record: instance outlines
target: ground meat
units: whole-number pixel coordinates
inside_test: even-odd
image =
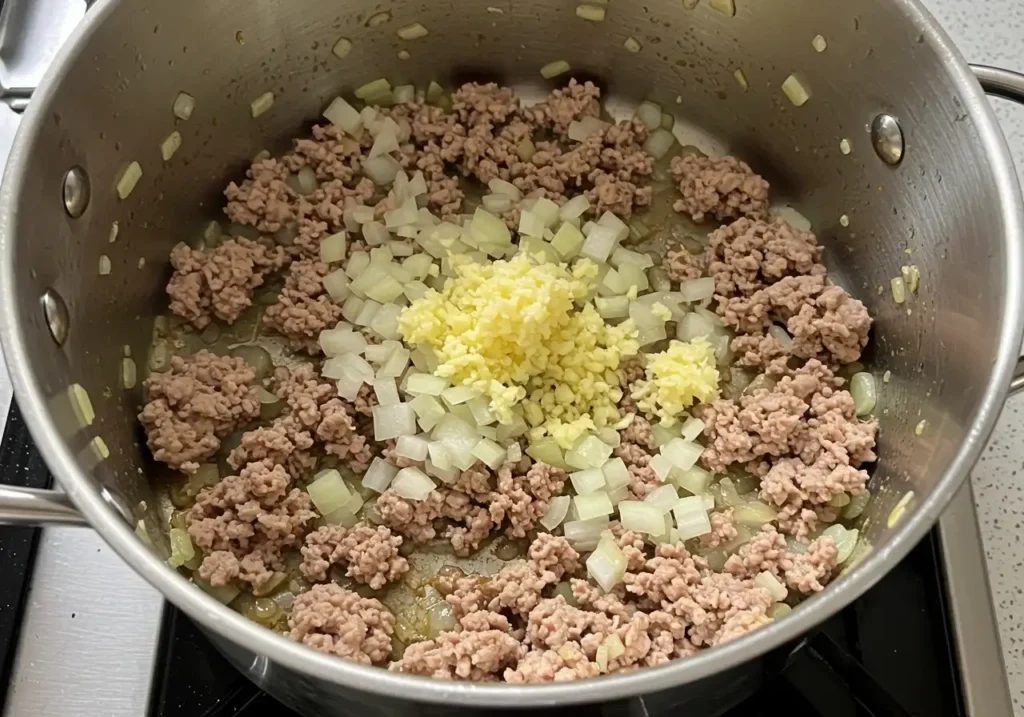
[[[532,127],[550,129],[560,135],[566,134],[571,123],[587,116],[596,117],[600,114],[600,89],[591,82],[579,83],[572,78],[566,88],[553,90],[547,101],[521,110],[521,115]]]
[[[701,460],[705,467],[719,473],[734,463],[747,463],[769,456],[783,456],[789,451],[791,441],[809,407],[805,402],[795,396],[762,389],[734,400],[720,399],[705,407],[702,415],[708,440]]]
[[[575,643],[567,643],[556,650],[535,650],[528,653],[520,660],[516,668],[507,670],[504,675],[506,681],[511,683],[571,681],[598,676],[601,672],[598,664],[588,659],[581,646]]]
[[[541,574],[553,573],[559,581],[567,575],[574,575],[580,570],[579,555],[564,537],[558,537],[545,533],[540,533],[531,544],[528,553],[530,562]]]
[[[811,542],[805,553],[788,553],[782,564],[786,583],[792,589],[804,594],[822,591],[837,567],[838,550],[832,538],[823,536]]]
[[[725,571],[740,578],[751,578],[764,571],[768,571],[783,580],[789,588],[803,594],[809,594],[823,590],[837,566],[838,551],[832,538],[823,536],[816,539],[808,545],[805,552],[790,552],[783,535],[771,524],[763,527],[761,531],[726,561]]]
[[[688,634],[694,645],[715,645],[727,642],[769,622],[765,612],[772,602],[769,591],[755,585],[752,580],[744,580],[727,573],[708,572],[692,592],[690,601],[679,601],[672,607],[682,616],[689,615],[696,621]]]
[[[390,664],[392,671],[429,676],[438,679],[478,681],[498,681],[505,671],[515,665],[525,650],[520,641],[505,631],[493,629],[480,631],[443,632],[436,639],[413,643],[406,648],[401,660]]]
[[[680,282],[697,279],[704,275],[704,263],[701,256],[693,254],[684,246],[680,246],[667,252],[663,262],[663,267],[672,281]]]
[[[263,318],[264,324],[286,338],[293,349],[315,355],[322,353],[317,340],[321,331],[335,327],[341,317],[341,307],[327,295],[323,285],[323,278],[330,270],[329,265],[310,259],[302,259],[292,263],[277,302],[267,308]]]
[[[768,334],[737,335],[730,344],[730,348],[735,357],[735,365],[739,367],[758,368],[768,376],[775,377],[780,376],[786,372],[790,352],[773,336]]]
[[[560,494],[564,486],[566,475],[564,470],[542,463],[531,464],[527,459],[518,463],[507,462],[500,467],[497,474],[497,490],[491,494],[489,505],[490,516],[496,526],[506,519],[509,523],[506,533],[512,537],[523,538],[547,512],[551,498]]]
[[[660,544],[655,551],[655,557],[648,559],[641,552],[639,560],[628,566],[623,581],[626,591],[630,594],[644,599],[643,607],[650,609],[687,598],[707,571],[707,563],[701,558],[690,554],[683,545]]]
[[[670,167],[671,173],[678,183],[682,199],[676,201],[673,208],[678,212],[687,214],[696,222],[702,222],[708,214],[721,221],[747,217],[754,219],[763,219],[767,217],[769,184],[745,163],[734,157],[713,158],[696,155],[673,157]]]
[[[257,590],[270,582],[278,571],[285,570],[282,549],[297,544],[309,523],[316,517],[307,494],[298,488],[289,489],[291,480],[284,468],[266,461],[249,464],[235,476],[228,476],[212,487],[204,488],[198,495],[195,503],[186,515],[187,529],[195,545],[208,554],[200,568],[200,576],[217,586],[237,578]],[[232,563],[217,551],[231,553],[239,562]]]
[[[711,527],[711,532],[700,537],[700,542],[703,548],[713,549],[736,539],[738,532],[735,525],[733,508],[729,508],[723,511],[712,511],[709,515]]]
[[[222,438],[259,415],[260,405],[253,383],[256,374],[242,359],[216,355],[204,350],[189,358],[173,357],[167,373],[154,373],[143,383],[148,399],[139,417],[147,435],[147,443],[155,459],[185,472],[193,472],[198,469],[199,462],[212,456],[218,450]]]
[[[856,494],[864,491],[868,476],[866,472],[844,463],[840,463],[833,457],[824,454],[810,466],[795,458],[788,458],[776,461],[761,481],[761,497],[779,509],[778,521],[780,530],[803,540],[815,529],[820,517],[814,508],[826,505],[833,497],[842,493]]]
[[[205,327],[215,318],[232,324],[245,309],[252,305],[252,296],[255,289],[263,284],[266,276],[282,267],[286,256],[280,246],[269,249],[262,244],[239,237],[226,240],[214,249],[207,251],[193,249],[181,242],[171,251],[170,260],[174,272],[165,289],[170,299],[169,307],[172,312],[187,319],[199,330]]]
[[[621,441],[639,446],[644,449],[650,451],[655,449],[652,425],[647,419],[637,414],[634,419],[620,434]]]
[[[366,664],[378,664],[387,659],[391,649],[391,640],[394,630],[395,618],[378,600],[362,597],[333,583],[314,586],[296,598],[289,618],[290,638],[322,652]]]
[[[408,500],[389,490],[377,498],[376,507],[386,525],[417,543],[424,543],[436,538],[437,532],[433,522],[438,519],[452,520],[456,524],[447,526],[443,536],[450,541],[457,554],[467,555],[479,548],[480,544],[488,537],[495,526],[486,508],[474,504],[468,494],[448,488],[439,488],[431,493],[425,500],[419,501]]]
[[[282,466],[293,479],[303,479],[313,472],[318,462],[318,457],[314,449],[315,442],[312,434],[302,426],[294,416],[289,415],[277,419],[268,426],[262,426],[243,434],[239,444],[228,456],[228,463],[235,469],[241,468],[251,462],[269,460],[272,464]]]
[[[261,232],[269,234],[278,231],[285,223],[296,220],[296,215],[292,205],[296,195],[287,185],[288,170],[284,163],[271,157],[254,161],[246,173],[246,178],[241,185],[231,182],[224,191],[228,201],[225,210],[228,217],[235,223],[252,226]]]
[[[313,581],[323,581],[327,579],[327,571],[330,566],[340,563],[347,564],[346,575],[357,582],[369,585],[372,589],[379,590],[387,583],[396,581],[409,570],[408,561],[397,553],[403,538],[393,535],[389,529],[383,526],[372,527],[364,523],[359,523],[351,528],[335,525],[325,526],[309,534],[302,549],[303,561],[300,568],[306,578]]]
[[[855,362],[860,358],[862,349],[867,345],[871,319],[864,304],[851,296],[842,288],[833,286],[823,290],[812,303],[804,303],[798,312],[788,321],[787,326],[794,339],[793,353],[803,358],[818,358],[835,363],[844,364]]]

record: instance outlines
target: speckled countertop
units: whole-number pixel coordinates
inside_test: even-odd
[[[1007,669],[1017,717],[1024,717],[1024,540],[1024,397],[1017,397],[1008,403],[988,447],[973,473],[973,482]],[[968,61],[1024,71],[1024,2],[1017,0],[925,0],[925,4],[936,16],[958,45]],[[1024,108],[999,100],[993,101],[1022,179],[1024,174]]]

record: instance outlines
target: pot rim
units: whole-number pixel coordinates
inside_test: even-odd
[[[205,628],[242,647],[297,672],[364,692],[421,702],[484,707],[536,707],[606,701],[680,686],[727,670],[796,639],[852,602],[880,580],[931,528],[980,455],[1003,406],[1018,356],[1024,322],[1024,206],[1010,153],[992,108],[962,55],[918,0],[890,0],[943,59],[950,79],[961,94],[996,177],[1002,215],[1006,287],[997,353],[973,426],[931,494],[905,520],[889,544],[865,557],[844,579],[805,602],[785,618],[721,646],[664,665],[588,681],[584,690],[576,683],[526,685],[455,683],[395,673],[321,654],[251,622],[198,589],[148,550],[82,471],[44,408],[46,400],[28,358],[21,320],[24,312],[36,310],[35,305],[20,306],[14,288],[15,228],[23,180],[31,167],[30,145],[46,119],[62,71],[78,59],[83,44],[125,0],[107,0],[93,7],[61,49],[34,95],[12,148],[0,192],[0,339],[21,411],[44,460],[72,501],[117,554],[170,601]]]

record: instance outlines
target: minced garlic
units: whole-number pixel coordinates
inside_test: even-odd
[[[520,254],[509,260],[480,265],[464,258],[452,257],[456,275],[447,281],[442,291],[431,291],[411,304],[400,316],[399,328],[406,343],[430,345],[440,363],[434,374],[450,379],[454,385],[470,385],[489,397],[492,411],[502,424],[514,421],[513,407],[520,403],[534,438],[550,434],[562,447],[569,448],[583,433],[620,420],[616,405],[622,394],[616,370],[622,357],[636,353],[635,329],[630,321],[614,326],[607,325],[589,302],[577,310],[576,302],[587,297],[597,273],[596,265],[584,259],[571,266],[533,262]]]
[[[637,401],[637,405],[642,411],[659,416],[663,426],[672,426],[677,422],[678,416],[697,401],[705,403],[717,399],[719,376],[716,366],[713,346],[702,336],[688,342],[672,341],[665,352],[649,355],[646,364],[646,379],[635,382],[632,395]]]

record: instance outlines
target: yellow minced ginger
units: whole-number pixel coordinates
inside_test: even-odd
[[[647,356],[645,371],[646,379],[634,382],[632,395],[641,411],[660,417],[663,426],[673,426],[677,421],[679,416],[697,401],[705,403],[715,400],[718,396],[719,374],[717,370],[713,346],[702,336],[688,342],[672,341],[666,351]]]
[[[576,305],[587,297],[597,272],[596,264],[582,259],[570,268],[563,264],[537,263],[520,254],[511,259],[481,265],[465,258],[451,257],[456,276],[447,281],[442,291],[430,291],[402,312],[398,326],[406,343],[430,346],[440,362],[434,374],[450,379],[453,385],[471,385],[490,399],[492,411],[502,424],[514,421],[513,408],[519,403],[535,438],[548,434],[564,447],[569,447],[586,431],[619,420],[616,404],[623,396],[616,373],[621,357],[636,353],[635,330],[631,322],[609,327],[588,302],[580,310]]]

